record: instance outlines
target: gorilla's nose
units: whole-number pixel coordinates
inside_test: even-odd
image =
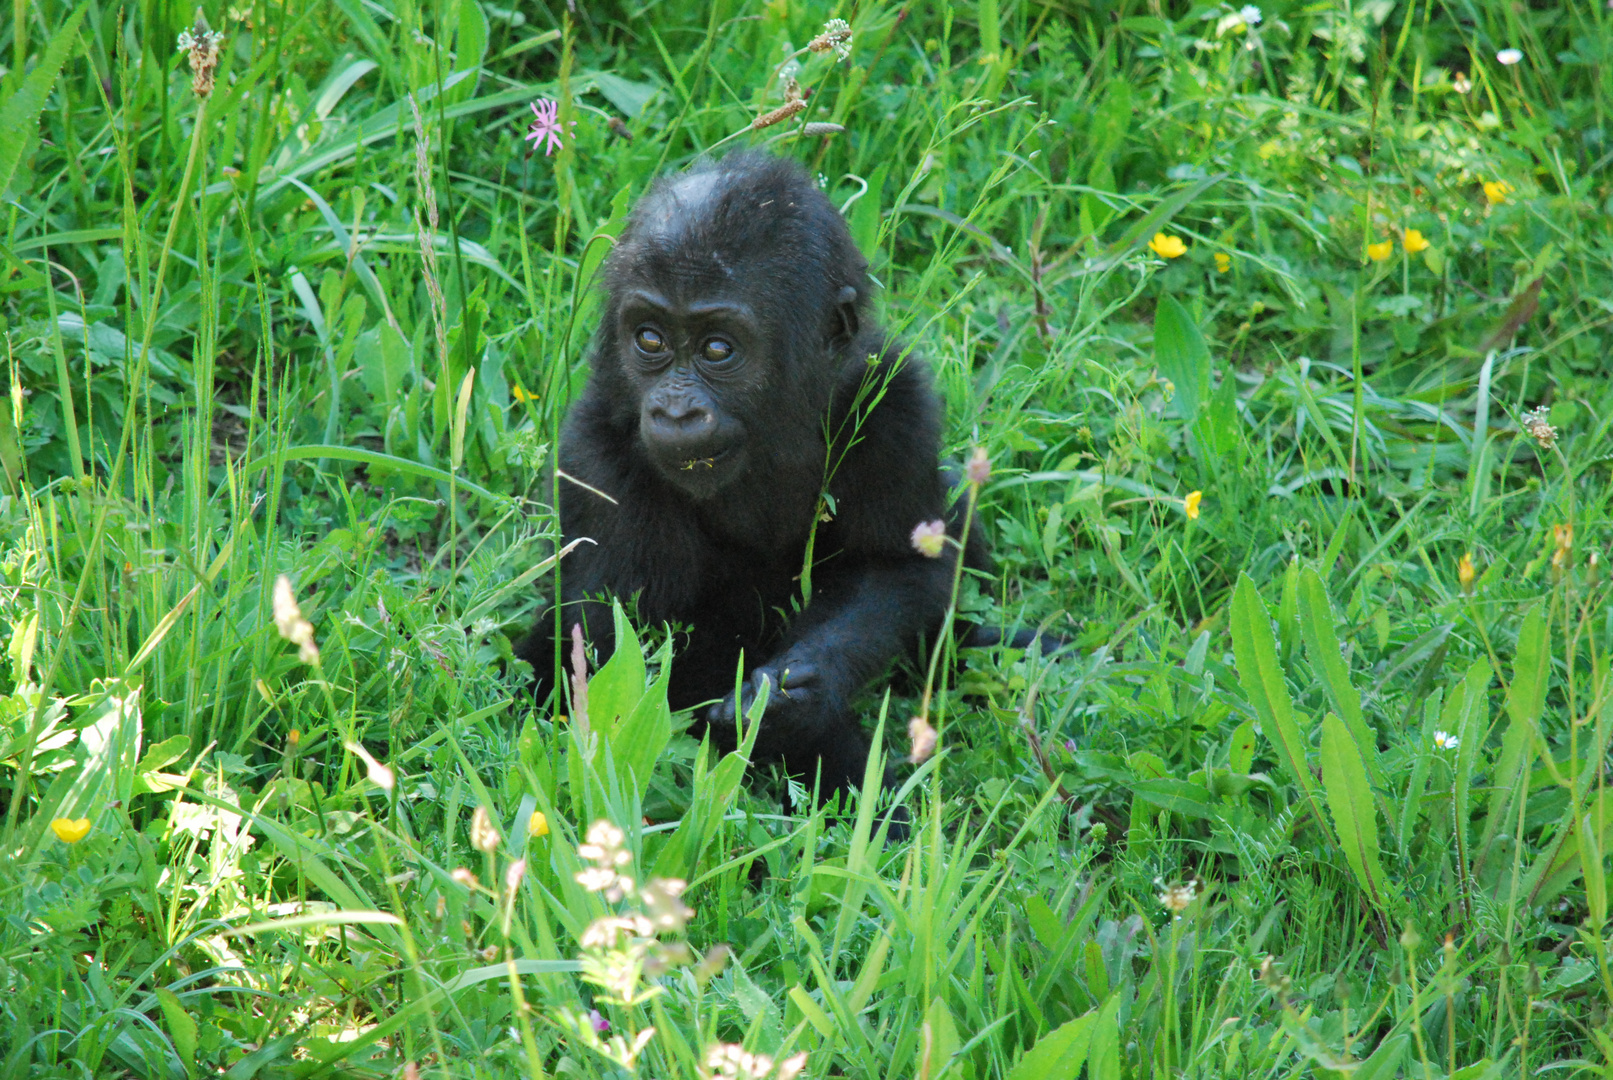
[[[670,436],[682,438],[696,437],[705,430],[715,425],[715,417],[708,407],[688,401],[676,401],[655,405],[650,411],[652,424]]]
[[[711,439],[717,429],[717,419],[713,410],[706,404],[687,398],[678,397],[664,399],[651,405],[647,411],[645,436],[654,441],[683,446],[695,447]]]

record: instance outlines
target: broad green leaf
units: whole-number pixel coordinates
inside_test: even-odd
[[[914,1076],[934,1078],[942,1076],[961,1045],[956,1025],[943,997],[938,995],[931,1000],[921,1027],[916,1066],[913,1071]]]
[[[607,736],[613,757],[618,769],[631,776],[639,798],[643,798],[648,789],[653,769],[671,738],[671,711],[666,697],[671,671],[671,639],[667,638],[657,655],[658,675],[654,682],[644,691],[626,720]]]
[[[1335,714],[1327,713],[1322,722],[1321,759],[1326,796],[1346,859],[1359,883],[1379,910],[1385,910],[1387,898],[1386,881],[1381,864],[1376,812],[1361,751],[1346,725]]]
[[[1593,797],[1575,821],[1564,822],[1560,837],[1562,842],[1549,845],[1525,880],[1525,885],[1539,878],[1528,900],[1532,905],[1549,903],[1581,879],[1590,853],[1584,842],[1590,839],[1598,852],[1605,852],[1613,841],[1613,789]],[[1593,828],[1598,823],[1602,824],[1600,836],[1595,835]],[[1591,888],[1587,886],[1587,900],[1591,895]]]
[[[1464,831],[1469,812],[1470,783],[1477,766],[1479,750],[1489,729],[1489,713],[1487,689],[1492,679],[1492,671],[1487,661],[1481,658],[1470,666],[1463,682],[1462,705],[1454,728],[1448,729],[1457,737],[1455,805],[1458,819]],[[1452,701],[1457,697],[1453,692]]]
[[[61,25],[48,44],[42,57],[20,86],[0,104],[0,196],[4,194],[21,162],[26,147],[34,133],[34,127],[47,102],[48,96],[73,46],[88,5],[82,3]]]
[[[1362,755],[1370,781],[1376,787],[1387,791],[1387,783],[1379,761],[1376,733],[1366,723],[1362,712],[1360,693],[1353,685],[1335,630],[1336,619],[1320,576],[1314,568],[1307,567],[1300,573],[1297,590],[1299,623],[1307,655],[1329,701],[1350,732]]]
[[[1268,614],[1251,578],[1246,574],[1240,574],[1231,605],[1230,624],[1239,679],[1260,722],[1261,729],[1276,747],[1280,763],[1290,779],[1301,789],[1309,809],[1325,836],[1331,841],[1334,835],[1321,810],[1318,789],[1308,763],[1307,744],[1295,720],[1292,704],[1277,657],[1276,645]]]
[[[1006,1076],[1006,1080],[1074,1080],[1084,1063],[1091,1040],[1092,1030],[1098,1014],[1096,1010],[1069,1021],[1045,1035],[1019,1060]]]
[[[1466,876],[1471,867],[1468,841],[1471,785],[1478,759],[1478,753],[1489,727],[1487,688],[1493,674],[1486,660],[1480,659],[1471,664],[1460,687],[1452,687],[1442,719],[1444,730],[1458,739],[1453,765],[1454,779],[1454,823],[1459,871]]]
[[[1122,990],[1111,994],[1104,1004],[1092,1031],[1089,1045],[1087,1073],[1089,1080],[1122,1080],[1120,1057],[1121,1026],[1119,1019],[1120,997],[1126,991]]]
[[[639,117],[648,101],[661,89],[656,83],[631,81],[611,72],[603,71],[591,71],[583,74],[582,78],[593,82],[598,91],[630,119]]]
[[[1198,443],[1215,460],[1225,462],[1238,452],[1242,422],[1237,403],[1236,379],[1228,375],[1211,392],[1203,410],[1193,428]]]
[[[1155,365],[1161,375],[1174,385],[1173,405],[1186,426],[1193,424],[1202,404],[1209,398],[1211,359],[1209,349],[1195,321],[1185,307],[1173,297],[1167,294],[1161,297],[1156,308],[1154,332],[1154,351]]]
[[[1199,784],[1169,777],[1137,781],[1131,785],[1134,797],[1164,809],[1198,819],[1208,819],[1216,816],[1209,792]]]
[[[759,725],[752,721],[736,751],[728,752],[712,769],[707,766],[711,749],[709,740],[703,743],[695,758],[690,804],[677,828],[657,857],[651,876],[674,877],[700,884],[694,873],[703,851],[713,838],[724,815],[732,804],[749,761]],[[766,690],[758,697],[765,702]]]
[[[1230,768],[1233,772],[1246,774],[1251,771],[1256,741],[1255,725],[1253,720],[1245,719],[1234,731],[1229,742],[1228,755]]]
[[[1538,723],[1551,673],[1551,634],[1544,603],[1538,601],[1526,611],[1520,630],[1505,705],[1509,721],[1494,774],[1492,791],[1475,862],[1475,874],[1484,864],[1496,839],[1510,823],[1536,753]]]
[[[817,1003],[811,998],[804,986],[799,983],[788,992],[789,998],[815,1030],[825,1039],[833,1039],[836,1033],[836,1025]]]
[[[616,731],[633,712],[646,690],[646,666],[639,641],[621,605],[613,603],[614,649],[608,661],[588,680],[588,721],[592,730],[613,743]]]
[[[852,207],[848,222],[854,239],[863,255],[871,264],[877,255],[879,240],[882,204],[882,195],[889,168],[889,164],[881,164],[867,180],[868,188]]]
[[[1411,1044],[1411,1037],[1406,1031],[1398,1031],[1387,1036],[1369,1056],[1351,1075],[1351,1080],[1391,1080],[1400,1074],[1400,1064]]]
[[[1000,37],[1000,19],[998,0],[978,0],[978,20],[982,57],[993,57],[1001,52]]]
[[[1423,703],[1424,719],[1418,742],[1412,749],[1413,766],[1401,802],[1398,836],[1399,849],[1404,853],[1410,848],[1418,822],[1427,785],[1427,780],[1435,751],[1433,743],[1434,734],[1439,726],[1441,712],[1442,690],[1438,688]]]
[[[196,1072],[195,1065],[199,1034],[198,1025],[175,993],[164,986],[154,991],[157,998],[176,1052],[188,1076],[194,1076]]]
[[[457,13],[455,71],[477,70],[485,58],[489,36],[489,29],[485,14],[477,0],[460,0]]]

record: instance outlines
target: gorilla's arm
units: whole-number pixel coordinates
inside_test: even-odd
[[[742,691],[746,706],[766,680],[771,686],[767,718],[759,736],[758,751],[794,758],[816,753],[826,759],[844,757],[862,765],[854,753],[834,753],[846,745],[865,746],[851,716],[851,699],[891,661],[937,627],[946,613],[957,552],[950,544],[937,559],[919,555],[911,544],[912,529],[922,522],[947,518],[945,478],[936,470],[940,420],[923,366],[899,364],[888,356],[876,367],[851,372],[844,381],[834,418],[846,447],[830,480],[836,516],[819,531],[814,593],[772,656],[750,671]],[[709,714],[714,725],[732,730],[735,702],[732,693]],[[869,403],[864,371],[880,382],[878,403],[853,416],[851,406]],[[860,776],[829,776],[826,770],[825,786],[860,781]],[[955,513],[948,532],[956,539],[962,516]]]

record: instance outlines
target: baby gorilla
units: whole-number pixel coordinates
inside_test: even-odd
[[[853,699],[894,658],[939,631],[950,596],[956,546],[933,559],[915,551],[914,526],[950,516],[949,533],[959,535],[963,510],[948,511],[948,483],[939,460],[941,407],[924,364],[904,359],[868,319],[868,268],[839,213],[796,164],[758,153],[741,153],[661,181],[642,198],[606,265],[607,299],[586,389],[567,417],[558,458],[564,475],[560,511],[564,539],[591,538],[563,563],[563,633],[580,622],[603,659],[612,650],[609,598],[634,599],[645,623],[675,622],[689,629],[673,660],[669,697],[675,710],[716,701],[702,716],[719,747],[734,747],[736,706],[745,709],[765,681],[771,689],[755,746],[760,760],[778,760],[827,794],[861,784],[869,747],[852,714]],[[554,668],[553,612],[517,648],[546,686]],[[972,539],[966,563],[986,566],[985,548]],[[733,700],[740,657],[746,666],[741,702]]]

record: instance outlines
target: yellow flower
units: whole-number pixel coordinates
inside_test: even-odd
[[[1492,205],[1506,202],[1508,194],[1515,190],[1511,184],[1497,179],[1496,181],[1484,181],[1481,186],[1488,201]]]
[[[1229,270],[1231,265],[1231,257],[1226,253],[1217,251],[1214,255],[1215,264],[1218,272],[1225,272]]]
[[[1471,553],[1464,553],[1460,558],[1458,566],[1458,581],[1464,592],[1471,592],[1476,575]]]
[[[1384,240],[1380,242],[1368,244],[1366,248],[1368,256],[1372,261],[1380,262],[1388,259],[1392,253],[1393,247],[1393,240]]]
[[[1429,248],[1431,244],[1418,229],[1406,229],[1403,238],[1403,247],[1408,254],[1415,254]]]
[[[518,402],[531,402],[537,400],[537,395],[530,392],[517,383],[512,389],[512,396]]]
[[[539,838],[549,835],[550,829],[546,817],[541,811],[533,811],[529,819],[528,833],[530,838]]]
[[[1156,234],[1154,238],[1149,242],[1148,247],[1158,255],[1167,259],[1173,259],[1179,257],[1187,251],[1187,244],[1179,237],[1171,236],[1161,232]]]
[[[74,844],[81,840],[90,832],[91,822],[86,818],[72,819],[58,818],[52,820],[50,824],[51,829],[62,842],[68,844]]]
[[[1202,491],[1192,491],[1184,498],[1184,509],[1188,520],[1197,520],[1200,515],[1200,505],[1203,495]]]

